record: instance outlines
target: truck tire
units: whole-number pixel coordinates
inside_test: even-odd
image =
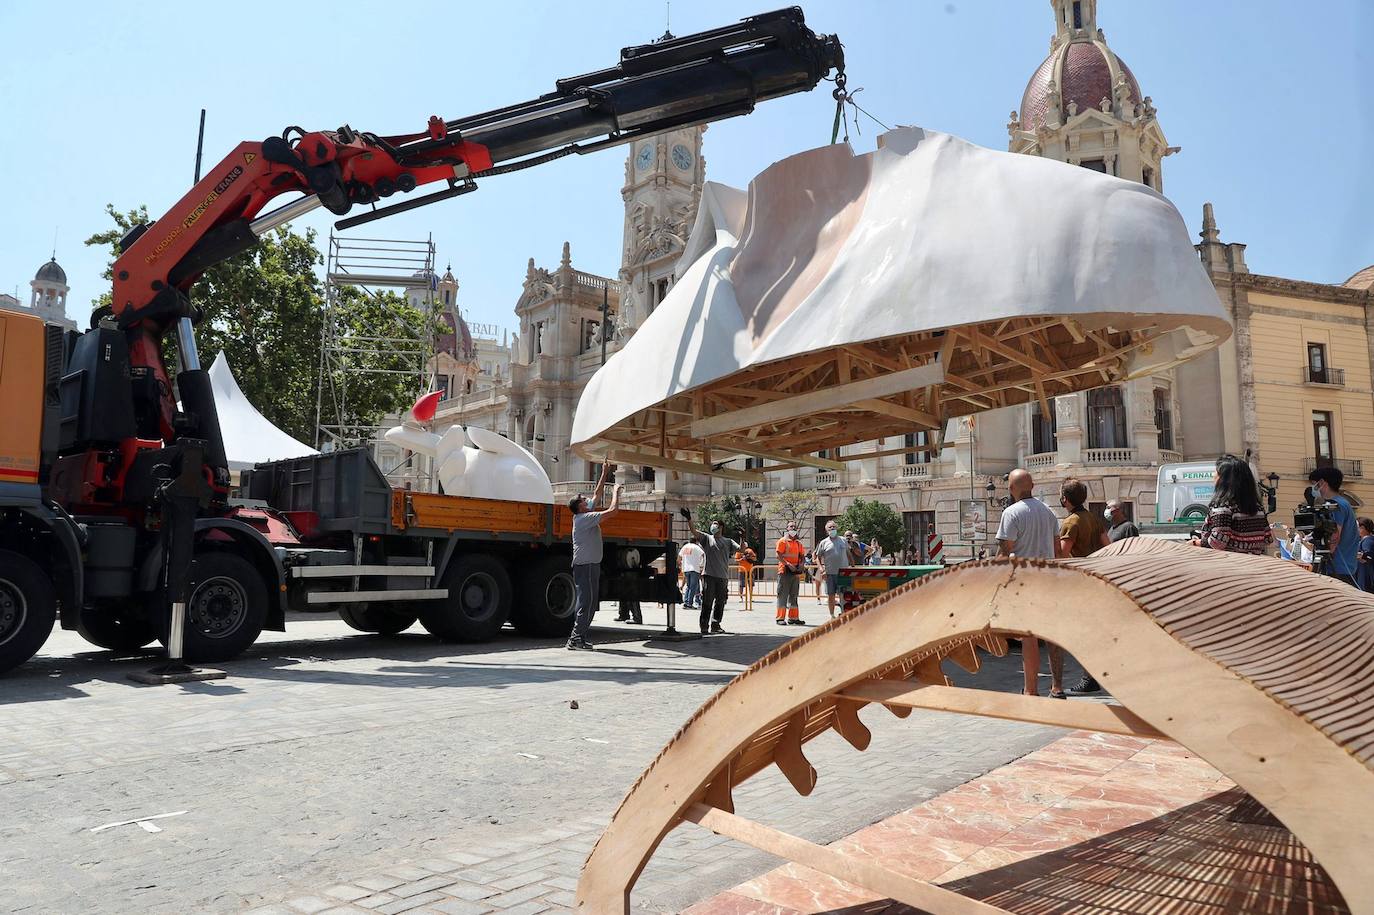
[[[231,552],[210,551],[198,553],[192,561],[183,646],[186,660],[192,662],[221,661],[232,659],[252,645],[261,632],[267,617],[267,590],[260,574],[248,560]],[[166,646],[170,611],[170,603],[163,611],[160,639]]]
[[[575,610],[575,591],[569,558],[565,556],[550,556],[535,564],[529,573],[519,576],[515,590],[515,601],[511,614],[511,621],[517,631],[526,636],[545,638],[568,636],[572,629]]]
[[[83,608],[78,616],[77,631],[85,640],[98,647],[118,652],[133,651],[148,645],[157,639],[157,631],[153,624],[117,612],[111,608]]]
[[[424,628],[443,641],[466,642],[486,641],[494,638],[509,617],[512,601],[512,588],[510,579],[502,563],[491,557],[479,554],[458,557],[445,572],[441,586],[448,589],[448,598],[423,602],[418,618]]]
[[[359,606],[340,608],[340,617],[351,627],[358,631],[386,635],[395,635],[411,627],[417,620],[417,614],[400,611],[386,607]]]
[[[56,618],[56,593],[50,578],[37,563],[22,554],[0,549],[0,673],[6,672],[28,661],[42,646],[52,631]]]

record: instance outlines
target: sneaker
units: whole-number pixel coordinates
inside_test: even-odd
[[[621,614],[623,615],[618,615],[615,619],[616,622],[631,622],[631,617],[627,615]]]
[[[787,625],[788,623],[786,619],[779,618],[775,620],[776,625],[783,626]]]
[[[726,632],[719,623],[713,623],[709,629],[710,634],[727,634]]]
[[[787,625],[801,626],[805,625],[805,621],[799,618],[791,619],[785,621]]]
[[[1070,688],[1067,692],[1072,695],[1081,695],[1102,692],[1102,688],[1098,682],[1089,675],[1085,674],[1076,686]]]
[[[584,639],[570,639],[566,646],[568,650],[594,650],[594,645]]]

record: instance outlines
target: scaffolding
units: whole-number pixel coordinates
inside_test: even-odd
[[[383,376],[406,376],[406,392],[416,397],[432,389],[438,311],[433,236],[422,241],[341,237],[331,232],[326,263],[325,304],[317,393],[315,448],[327,450],[371,444],[385,426],[376,424],[379,417],[359,415],[356,402],[357,392]],[[361,330],[348,324],[344,298],[357,294],[374,300],[381,318],[375,326]],[[386,294],[399,292],[425,315],[418,328],[391,304]]]

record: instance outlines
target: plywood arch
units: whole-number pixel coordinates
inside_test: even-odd
[[[1339,583],[1312,576],[1275,559],[1224,554],[1156,541],[1130,539],[1082,560],[1058,563],[999,560],[967,564],[917,581],[778,649],[732,681],[695,714],[635,783],[589,858],[576,894],[580,912],[628,912],[630,889],[664,835],[683,822],[693,820],[934,912],[997,911],[990,907],[732,816],[731,787],[773,764],[805,795],[819,776],[804,757],[804,742],[831,728],[860,750],[869,737],[856,712],[866,704],[880,702],[900,714],[921,707],[1172,738],[1205,759],[1271,810],[1316,855],[1355,912],[1374,912],[1374,883],[1367,874],[1367,850],[1374,846],[1374,712],[1369,701],[1374,668],[1374,600]],[[1031,632],[1070,650],[1124,704],[1122,708],[948,688],[938,668],[943,657],[976,669],[975,645],[1000,653],[1003,633]]]

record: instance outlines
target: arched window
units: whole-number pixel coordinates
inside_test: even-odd
[[[1125,409],[1120,388],[1113,386],[1093,389],[1087,392],[1088,448],[1127,448]]]

